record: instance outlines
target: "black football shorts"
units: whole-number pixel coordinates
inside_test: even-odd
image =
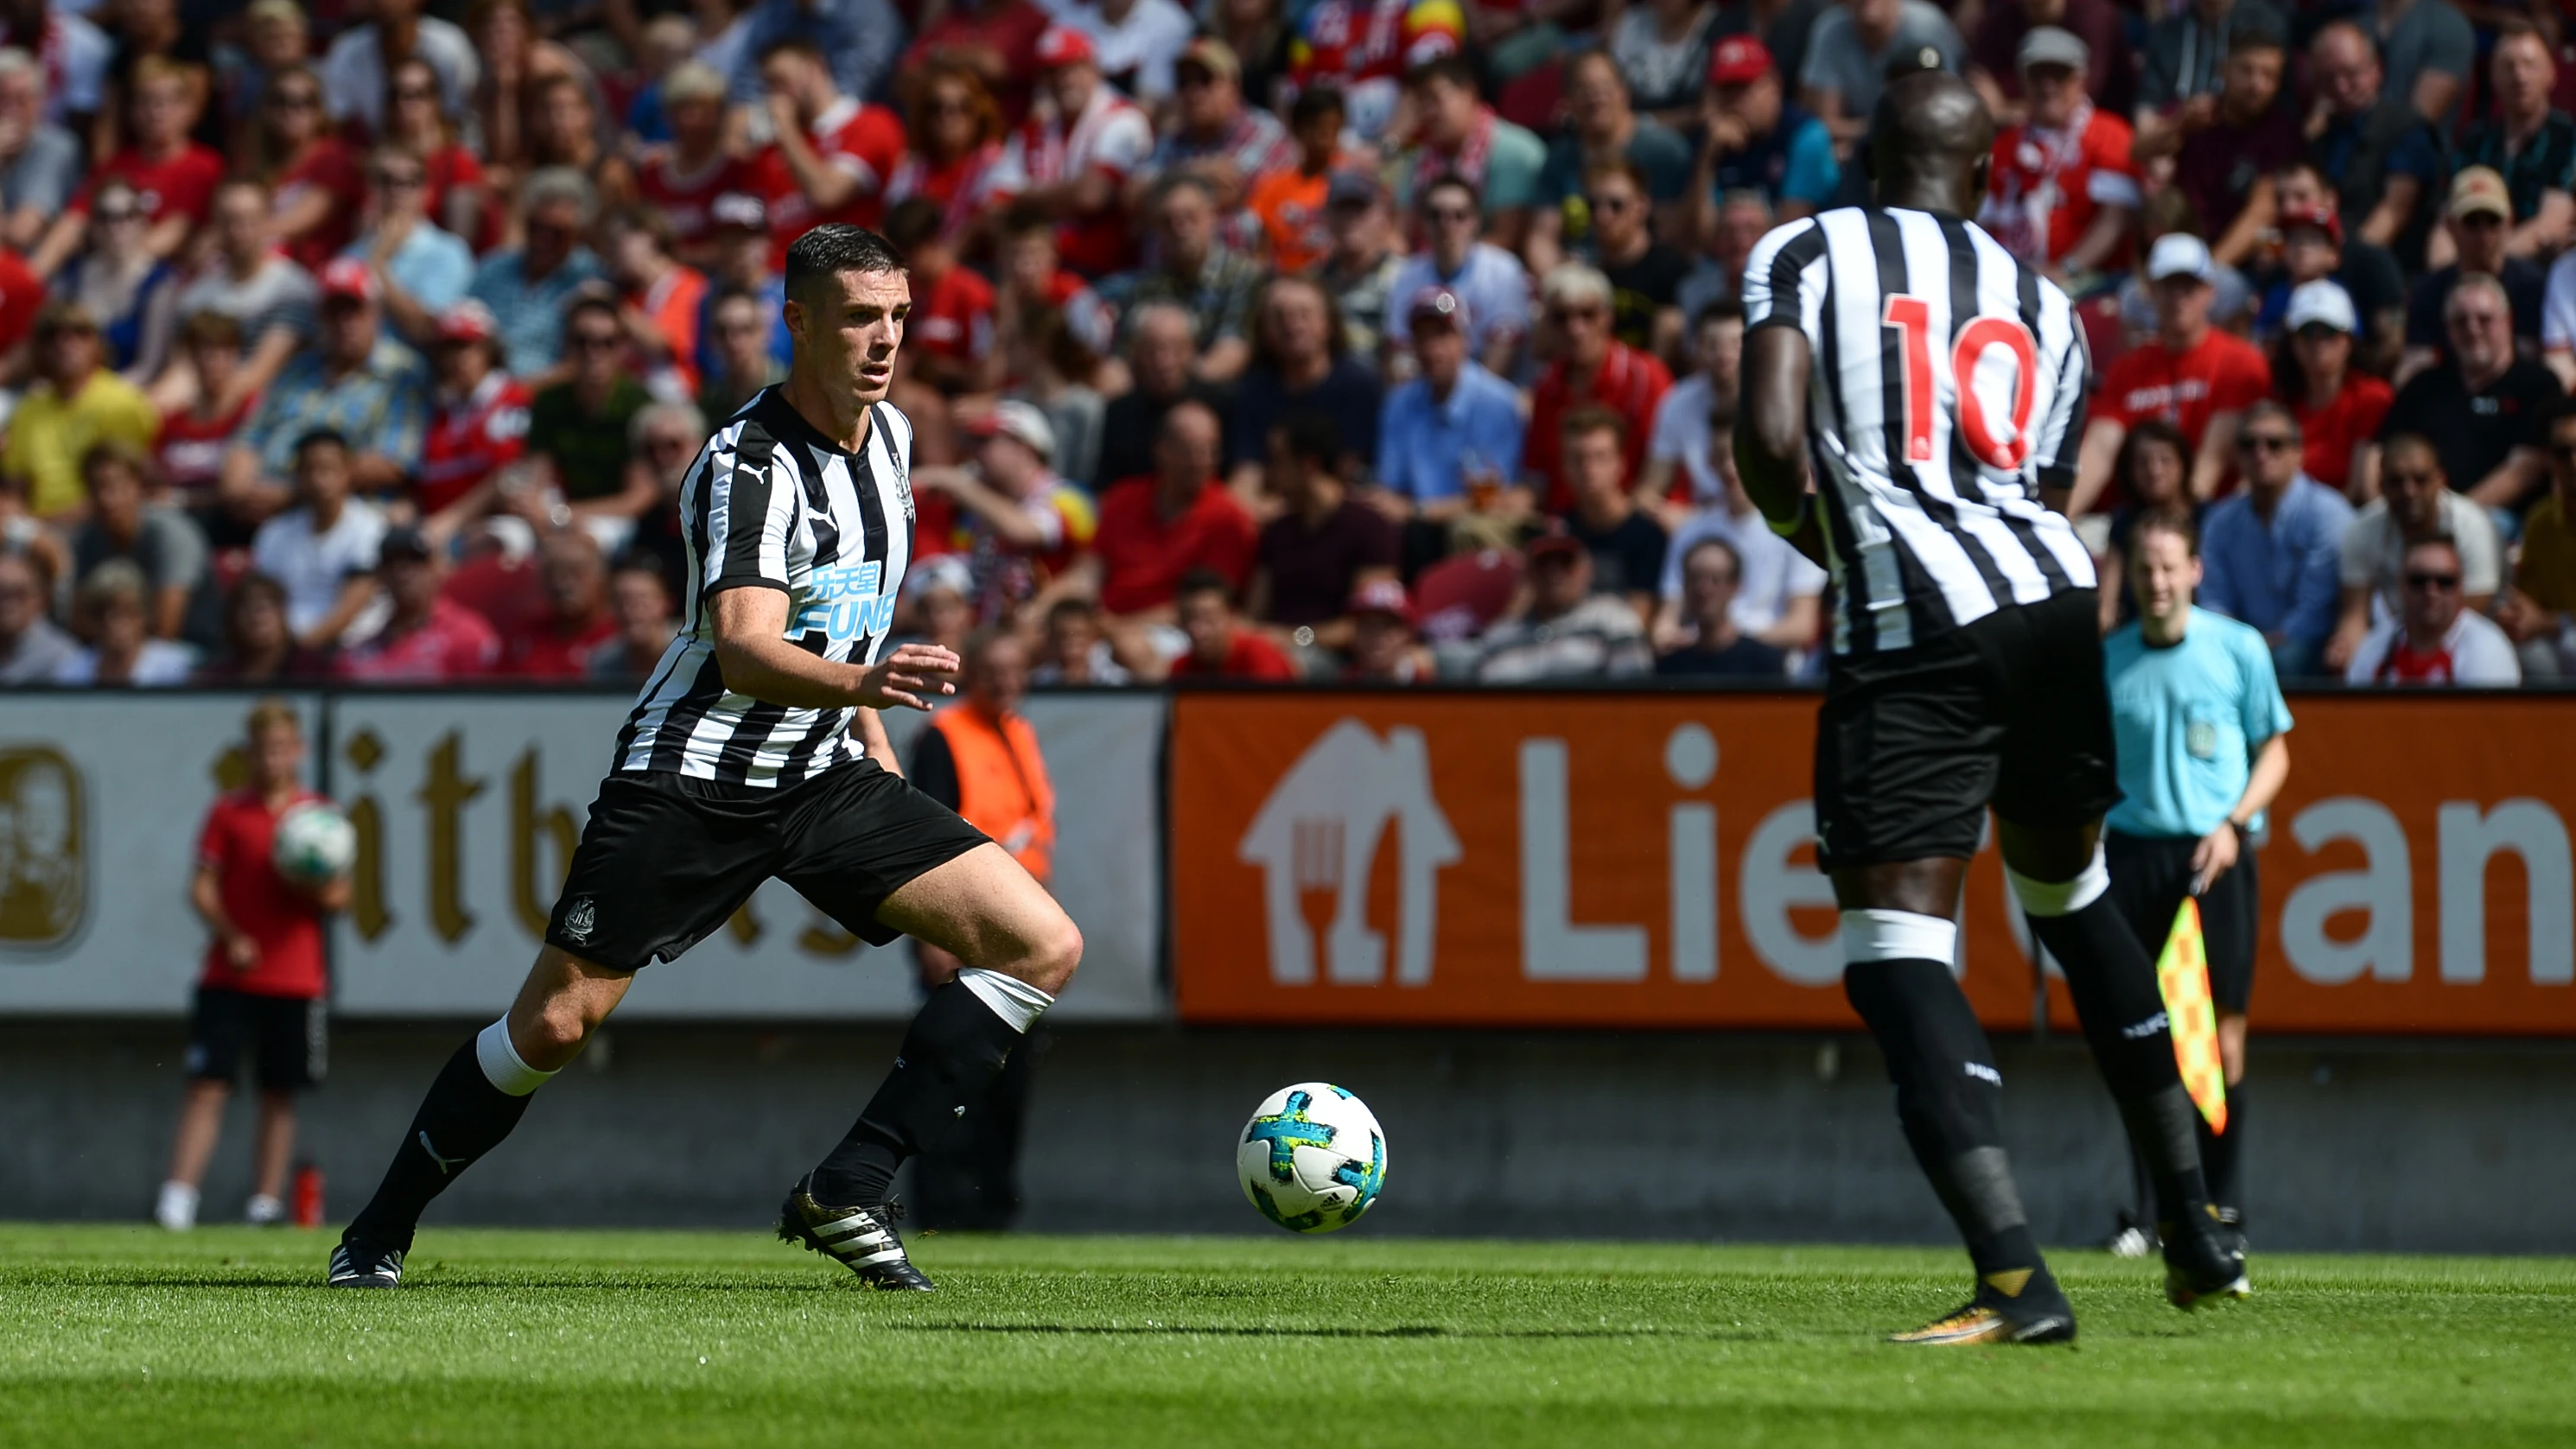
[[[2139,837],[2106,830],[2103,843],[2110,877],[2109,898],[2145,946],[2151,959],[2161,951],[2191,884],[2190,860],[2198,842],[2192,837]],[[2241,1015],[2247,1011],[2254,968],[2259,916],[2259,885],[2255,852],[2250,844],[2240,850],[2237,864],[2217,879],[2199,901],[2212,997],[2220,1011]]]
[[[1979,845],[1986,808],[2018,826],[2076,827],[2098,819],[2119,801],[2114,741],[2094,592],[2068,591],[2036,604],[2009,607],[1904,649],[1833,658],[1818,722],[1815,786],[1820,867],[1830,871],[1924,858],[1973,856]]]
[[[266,1091],[293,1092],[320,1085],[327,1073],[328,1007],[322,999],[262,995],[223,987],[201,986],[197,989],[184,1063],[189,1078],[234,1084],[240,1075],[245,1048],[255,1057],[257,1086]]]
[[[987,837],[947,808],[871,760],[861,760],[782,789],[713,782],[669,772],[615,773],[603,781],[549,924],[546,942],[595,965],[631,973],[657,960],[672,961],[723,923],[767,878],[782,878],[845,929],[878,946],[899,935],[874,919],[883,900],[910,881],[986,842]]]

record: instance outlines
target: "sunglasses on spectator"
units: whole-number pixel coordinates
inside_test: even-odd
[[[972,113],[973,107],[967,100],[956,98],[935,98],[925,103],[924,108],[925,113],[932,116],[963,115]]]
[[[2298,340],[2304,342],[2317,342],[2347,335],[2343,330],[2324,323],[2310,323],[2297,329],[2295,335]]]
[[[2297,446],[2297,440],[2287,435],[2279,434],[2246,434],[2241,437],[2239,445],[2248,452],[2290,451]]]
[[[1176,71],[1176,84],[1183,89],[1191,89],[1214,85],[1216,78],[1212,72],[1195,67],[1182,67]]]
[[[1634,198],[1614,195],[1590,199],[1589,206],[1592,211],[1611,214],[1624,214],[1639,205]]]
[[[2455,573],[2421,572],[2410,572],[2405,575],[2405,582],[2410,588],[2447,591],[2458,588],[2461,583],[2461,575]]]
[[[1476,220],[1477,214],[1474,209],[1465,207],[1428,207],[1425,214],[1431,221],[1441,223],[1452,223]]]
[[[571,340],[572,346],[592,350],[603,350],[618,347],[622,340],[617,333],[586,331],[573,334]]]

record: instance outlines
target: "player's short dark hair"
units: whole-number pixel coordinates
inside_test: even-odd
[[[346,435],[336,429],[325,427],[308,430],[300,435],[293,444],[292,457],[300,463],[312,449],[318,446],[336,447],[345,454],[352,451]]]
[[[1730,578],[1739,585],[1745,576],[1741,551],[1729,540],[1721,536],[1712,535],[1696,541],[1687,551],[1682,562],[1686,570],[1692,559],[1708,549],[1715,549],[1721,552],[1729,562]]]
[[[1176,602],[1203,594],[1214,593],[1222,595],[1229,610],[1236,604],[1235,586],[1222,574],[1211,568],[1200,566],[1186,571],[1179,579],[1174,596]]]
[[[2169,505],[2149,509],[2139,514],[2131,526],[2129,537],[2134,543],[2155,532],[2167,533],[2183,539],[2189,556],[2197,558],[2200,551],[2198,525],[2191,512],[2185,507]],[[2133,546],[2130,551],[2134,559],[2137,551]]]
[[[1596,403],[1576,407],[1566,414],[1560,424],[1560,437],[1567,438],[1603,431],[1612,432],[1624,446],[1630,429],[1627,419],[1617,411],[1604,405]]]
[[[854,224],[835,223],[816,226],[797,238],[787,250],[784,285],[785,294],[801,301],[811,296],[813,289],[841,273],[899,273],[907,270],[901,254],[884,236]]]
[[[1334,85],[1314,85],[1301,90],[1292,104],[1289,117],[1292,127],[1301,126],[1328,116],[1342,117],[1348,113],[1342,91]]]
[[[1479,91],[1476,73],[1473,66],[1464,55],[1453,51],[1436,57],[1410,70],[1404,80],[1408,87],[1418,87],[1432,81],[1441,81],[1469,91]]]
[[[883,233],[887,241],[897,250],[908,255],[918,247],[937,238],[944,227],[944,211],[940,204],[927,197],[916,196],[900,202],[887,212],[883,226]]]
[[[1331,416],[1319,412],[1305,411],[1286,415],[1273,425],[1272,434],[1289,457],[1329,470],[1337,463],[1342,451],[1341,429]]]

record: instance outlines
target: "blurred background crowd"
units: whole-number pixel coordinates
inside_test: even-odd
[[[1932,66],[1967,75],[1999,117],[1984,227],[2078,298],[2097,368],[2072,507],[2105,565],[2105,627],[2129,614],[2122,545],[2150,511],[2197,515],[2205,605],[2254,625],[2288,679],[2495,685],[2576,669],[2576,416],[2561,400],[2576,371],[2576,82],[2555,8],[2494,3],[2051,0],[1202,0],[321,0],[0,0],[0,684],[636,679],[671,638],[685,557],[673,500],[699,443],[785,365],[780,268],[787,242],[822,220],[880,228],[910,257],[915,306],[896,399],[917,424],[915,553],[897,629],[953,645],[980,628],[1020,634],[1040,682],[1573,680],[1667,674],[1783,679],[1814,673],[1829,580],[1762,526],[1731,468],[1744,258],[1770,227],[1864,197],[1867,117],[1890,75]]]

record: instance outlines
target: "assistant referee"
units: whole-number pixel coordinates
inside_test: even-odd
[[[2245,1117],[2244,1067],[2248,1006],[2258,928],[2259,895],[2254,856],[2245,846],[2288,776],[2290,719],[2265,638],[2249,625],[2194,607],[2193,594],[2203,575],[2195,527],[2187,512],[2157,510],[2138,519],[2131,536],[2129,580],[2139,616],[2105,640],[2105,660],[2123,801],[2108,814],[2105,842],[2111,899],[2151,954],[2160,951],[2187,894],[2199,896],[2228,1108],[2226,1132],[2216,1135],[2195,1115],[2210,1195],[2223,1221],[2242,1233],[2241,1148]],[[2246,442],[2267,426],[2287,430],[2279,414],[2248,421]],[[2123,1236],[2154,1218],[2143,1212]]]

